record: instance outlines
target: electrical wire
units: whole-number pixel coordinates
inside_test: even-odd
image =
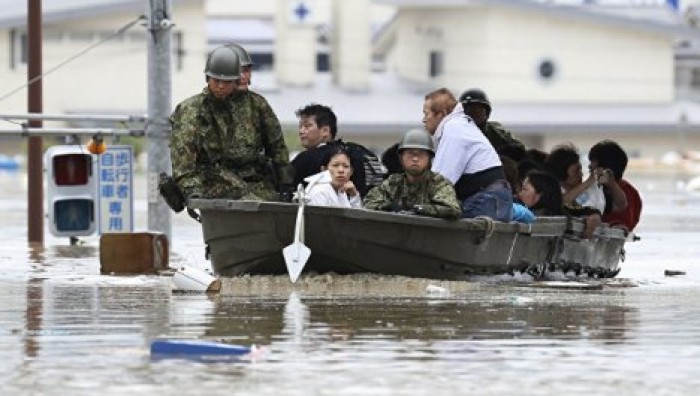
[[[0,97],[0,102],[1,102],[20,91],[28,87],[32,84],[42,79],[49,74],[54,72],[70,62],[79,58],[91,50],[111,39],[125,32],[137,23],[146,19],[146,15],[141,15],[132,21],[131,21],[115,31],[114,33],[101,39],[70,57],[66,59],[39,75],[33,78],[26,83],[1,96]]]

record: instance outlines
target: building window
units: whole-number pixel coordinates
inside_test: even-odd
[[[556,67],[553,61],[549,59],[544,59],[546,60],[542,60],[538,66],[538,74],[541,79],[545,80],[549,80],[555,77],[556,71]]]
[[[444,54],[440,51],[430,51],[430,63],[429,74],[431,78],[441,76],[444,72]]]
[[[325,53],[317,53],[316,62],[316,70],[319,72],[326,72],[330,71],[331,67],[330,66],[330,59],[329,54]]]
[[[13,28],[10,32],[10,68],[13,70],[22,65],[26,65],[28,58],[28,48],[27,33]]]
[[[690,88],[693,89],[700,89],[700,68],[696,67],[691,68]]]
[[[249,52],[249,56],[250,55],[253,62],[253,69],[257,71],[262,71],[260,70],[266,71],[273,70],[274,60],[274,56],[272,53],[264,52]]]

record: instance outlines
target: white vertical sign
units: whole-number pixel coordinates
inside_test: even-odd
[[[98,156],[99,209],[100,233],[133,232],[133,147],[129,145],[114,145],[108,147],[105,153]]]

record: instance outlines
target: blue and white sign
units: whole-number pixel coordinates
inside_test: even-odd
[[[98,156],[98,180],[100,233],[133,232],[133,147],[128,145],[114,145],[108,147],[105,153]]]
[[[310,0],[303,1],[295,0],[289,2],[289,10],[288,15],[290,24],[295,25],[311,24],[315,22],[314,1]]]

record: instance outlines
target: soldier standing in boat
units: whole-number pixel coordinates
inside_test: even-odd
[[[241,60],[235,50],[223,45],[210,52],[206,61],[205,72],[207,85],[202,92],[191,97],[178,104],[171,117],[173,131],[170,144],[174,178],[185,197],[221,198],[253,200],[275,200],[279,197],[274,185],[291,184],[292,175],[288,160],[288,151],[284,142],[279,121],[264,97],[247,90],[250,74],[242,73]],[[243,60],[250,66],[249,57]]]
[[[398,148],[398,154],[404,172],[391,174],[381,185],[371,190],[365,198],[363,205],[366,209],[408,213],[433,217],[452,219],[458,219],[461,215],[460,205],[452,185],[446,178],[430,170],[435,151],[433,141],[430,135],[422,130],[415,129],[407,132],[403,137]]]
[[[278,118],[265,98],[261,95],[251,90],[253,61],[249,53],[241,46],[234,43],[225,45],[238,55],[241,66],[241,76],[237,87],[232,96],[233,106],[246,122],[250,122],[263,138],[264,153],[267,158],[269,170],[276,188],[284,199],[291,198],[291,192],[295,189],[294,178],[294,169],[289,160],[289,156]]]
[[[466,91],[460,96],[459,100],[462,104],[465,113],[470,116],[498,153],[504,146],[513,146],[525,152],[525,146],[499,123],[489,120],[492,108],[491,104],[487,96],[483,90],[477,88],[473,88]],[[520,157],[513,160],[519,161]]]

